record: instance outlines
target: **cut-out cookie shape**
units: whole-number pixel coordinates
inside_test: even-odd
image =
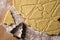
[[[14,24],[14,20],[10,11],[7,11],[7,12],[3,21],[4,24],[10,25]]]
[[[14,0],[14,6],[18,12],[22,12],[21,13],[21,14],[23,17],[24,18],[25,18],[26,23],[31,26],[34,30],[36,30],[46,33],[50,35],[52,34],[56,34],[56,35],[60,33],[60,22],[58,20],[60,17],[60,10],[59,12],[60,8],[60,5],[57,4],[59,4],[59,0],[24,0],[26,1],[22,0],[18,1],[20,0],[16,1],[18,0]],[[19,5],[18,6],[18,4],[19,4]],[[19,10],[20,11],[18,11],[18,10]]]
[[[58,0],[14,0],[13,4],[15,8],[23,17],[24,19],[25,17],[25,20],[26,24],[31,26],[31,29],[32,27],[35,31],[36,30],[40,32],[43,32],[50,35],[54,34],[57,35],[60,33],[60,22],[58,20],[60,17],[60,3],[59,5],[60,1]]]

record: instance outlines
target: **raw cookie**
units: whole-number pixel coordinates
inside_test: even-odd
[[[3,23],[9,25],[14,24],[14,20],[12,16],[10,11],[7,11],[7,12],[3,21]]]
[[[15,8],[23,17],[24,18],[27,25],[31,26],[31,28],[40,32],[43,32],[50,35],[55,34],[53,35],[58,35],[60,32],[60,20],[59,22],[60,18],[60,1],[58,0],[14,0],[13,4]]]

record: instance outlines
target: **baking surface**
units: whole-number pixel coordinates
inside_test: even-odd
[[[26,38],[25,38],[26,40],[60,40],[60,36],[48,36],[48,35],[35,31],[29,28],[27,29]],[[11,5],[11,3],[10,3],[12,0],[7,1],[7,0],[0,0],[0,22],[2,22],[3,19],[6,12],[6,11],[7,10],[6,7],[8,4]],[[7,33],[6,33],[5,29],[3,28],[3,26],[0,25],[0,40],[18,40]],[[1,2],[4,1],[4,3]],[[6,1],[6,2],[5,1]]]

